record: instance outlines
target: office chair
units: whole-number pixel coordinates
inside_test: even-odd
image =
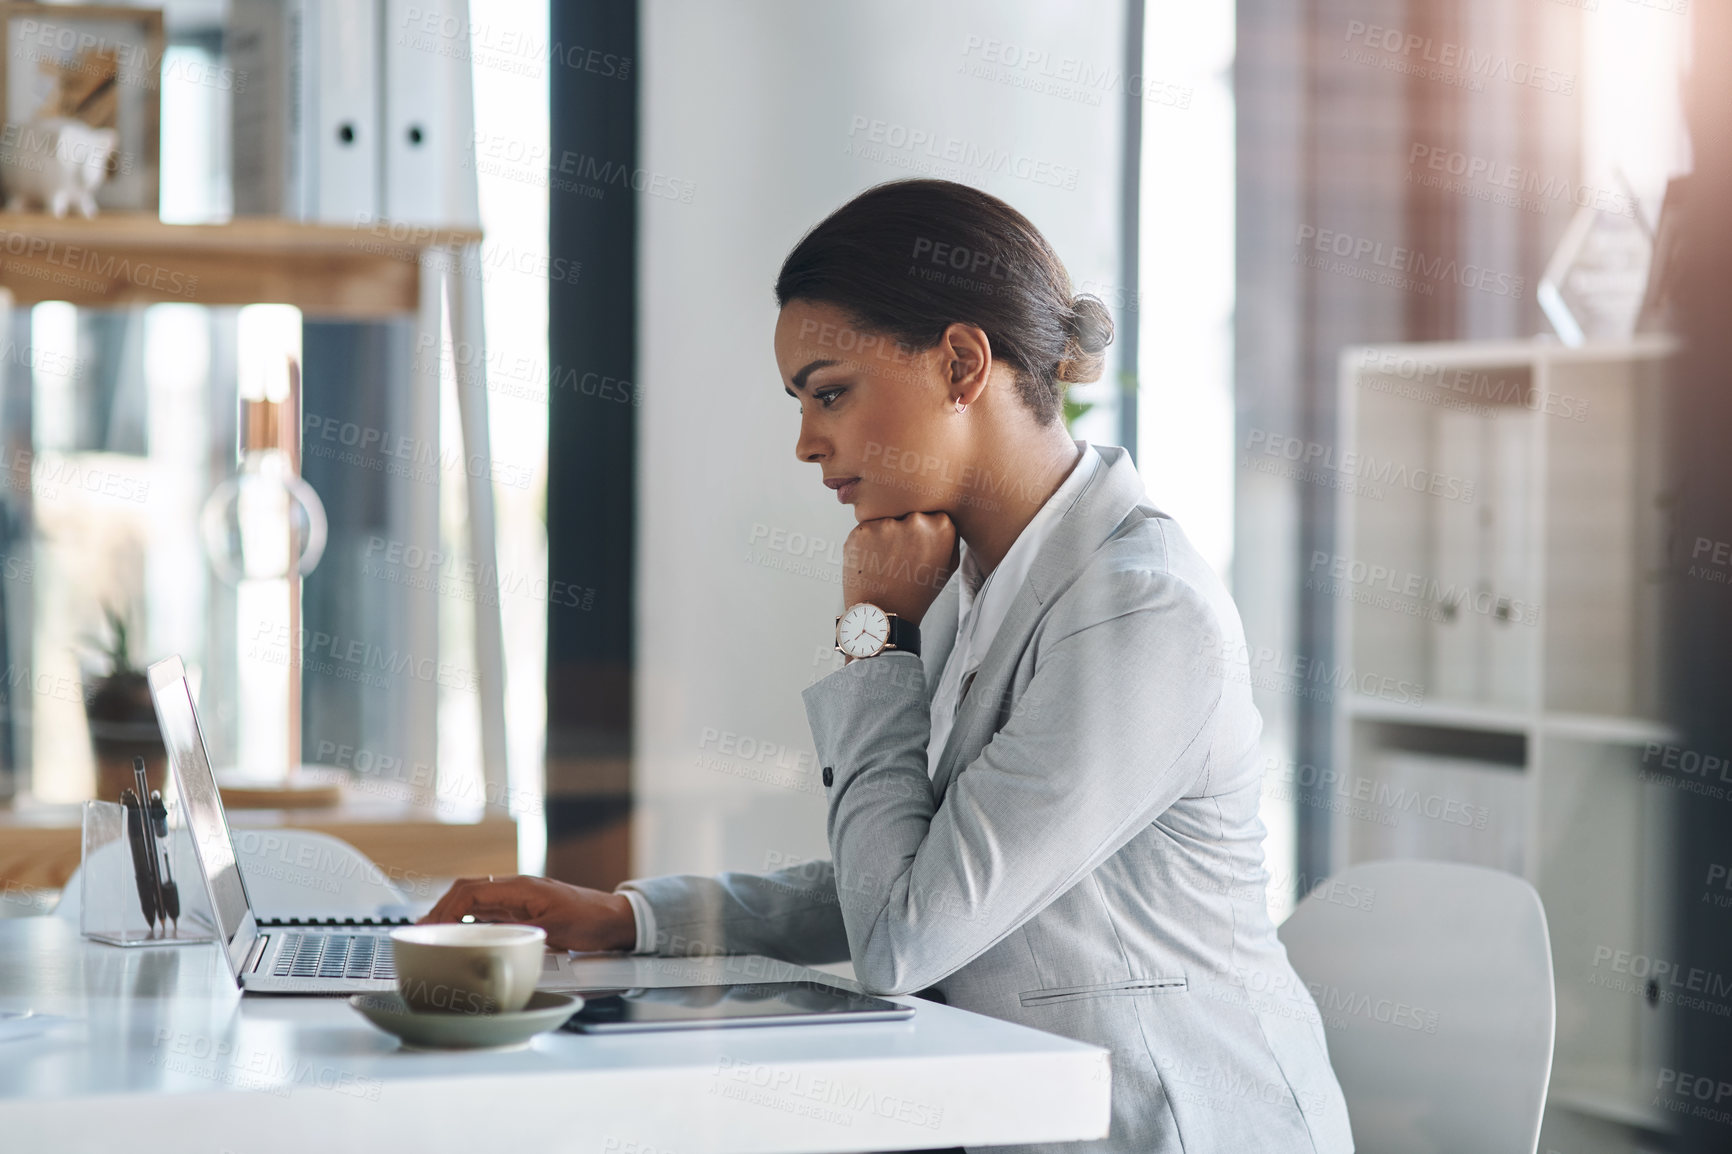
[[[233,831],[238,861],[252,903],[261,917],[370,917],[406,904],[405,893],[355,847],[333,836],[305,829],[285,828],[258,829],[238,828]],[[78,921],[82,908],[82,864],[67,881],[53,916]],[[188,888],[197,884],[188,861],[180,867],[183,902]],[[126,853],[126,846],[117,842],[98,852]]]
[[[1304,899],[1278,931],[1297,973],[1311,990],[1323,1018],[1331,1062],[1344,1092],[1356,1148],[1363,1154],[1535,1154],[1553,1056],[1555,1009],[1552,963],[1544,909],[1532,885],[1510,873],[1455,863],[1401,860],[1354,865]],[[1355,894],[1354,905],[1337,900],[1342,894]]]

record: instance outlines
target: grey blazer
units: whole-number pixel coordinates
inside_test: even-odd
[[[1112,1123],[1106,1140],[1000,1150],[1341,1154],[1353,1150],[1348,1120],[1313,997],[1294,973],[1266,912],[1258,735],[1241,622],[1226,589],[1169,518],[1151,505],[1126,450],[1096,445],[1104,460],[1045,543],[964,700],[933,780],[926,775],[930,699],[955,637],[959,600],[954,576],[922,620],[923,654],[891,653],[843,666],[807,689],[803,696],[827,787],[830,860],[770,873],[672,876],[628,882],[654,909],[659,952],[759,953],[807,964],[851,959],[862,986],[879,993],[921,992],[950,1004],[1111,1049]]]

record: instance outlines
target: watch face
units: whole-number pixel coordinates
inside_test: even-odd
[[[889,640],[889,620],[884,611],[869,603],[863,602],[850,607],[838,621],[837,634],[837,646],[848,656],[859,658],[872,656],[878,653]]]

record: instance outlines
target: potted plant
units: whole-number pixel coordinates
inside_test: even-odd
[[[85,705],[97,771],[96,798],[118,802],[122,790],[134,786],[133,758],[144,757],[150,789],[164,789],[166,768],[166,752],[154,710],[146,674],[133,663],[128,620],[111,607],[103,608],[108,627],[108,640],[94,645],[104,655],[107,673],[87,679]]]

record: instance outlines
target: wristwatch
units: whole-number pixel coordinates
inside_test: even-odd
[[[850,606],[836,618],[836,648],[848,657],[859,659],[873,657],[883,652],[895,650],[919,654],[920,637],[918,625],[895,614],[887,613],[873,603],[863,601]]]

